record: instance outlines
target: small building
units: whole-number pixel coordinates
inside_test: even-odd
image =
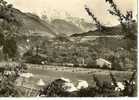
[[[111,69],[112,67],[112,63],[102,58],[100,58],[96,60],[96,65],[101,68],[107,67],[107,68]]]

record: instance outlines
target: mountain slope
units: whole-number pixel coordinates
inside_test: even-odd
[[[36,32],[37,34],[38,35],[43,36],[54,37],[56,35],[54,31],[52,30],[53,28],[52,26],[45,22],[45,23],[37,16],[30,13],[24,13],[16,9],[14,9],[14,12],[13,12],[16,17],[21,19],[22,24],[19,29],[19,32],[22,34],[26,35],[30,33],[30,35],[35,35]]]
[[[96,25],[92,23],[89,23],[84,21],[79,23],[81,24],[79,25],[81,29],[85,32],[89,31],[90,30],[95,30],[96,29]]]
[[[89,32],[78,33],[74,33],[76,34],[71,35],[72,37],[85,36],[99,36],[114,35],[125,35],[122,29],[122,26],[120,25],[115,26],[111,27],[103,26],[103,30],[102,31],[96,30],[98,29],[87,31]],[[135,21],[136,22],[132,21],[134,22],[130,25],[131,29],[131,33],[133,33],[133,35],[137,36],[137,22]]]
[[[97,29],[93,31],[91,29],[90,31],[78,34],[77,33],[70,36],[73,36],[71,37],[85,36],[98,36],[111,35],[123,35],[122,32],[122,27],[121,29],[120,25],[118,25],[114,27],[105,27],[105,30],[101,31],[101,32],[98,30]]]
[[[68,35],[68,36],[75,33],[79,33],[83,31],[79,28],[79,27],[72,23],[61,19],[56,19],[51,22],[51,23],[55,28],[60,35],[60,33],[64,34]]]

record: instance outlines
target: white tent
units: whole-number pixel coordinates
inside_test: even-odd
[[[45,86],[45,83],[41,78],[37,83],[38,86]]]

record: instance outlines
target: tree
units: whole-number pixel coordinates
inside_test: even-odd
[[[0,31],[0,47],[2,45],[4,40],[4,36],[1,32],[1,28]]]
[[[4,70],[5,73],[0,73],[1,74],[0,87],[0,97],[11,97],[9,96],[16,97],[23,96],[23,91],[16,87],[16,80],[19,76],[19,72],[22,72],[27,70],[26,66],[24,64],[20,64],[17,66],[12,66],[14,65],[10,66],[12,65],[1,66],[5,69]],[[7,71],[9,73],[6,73]]]
[[[136,30],[137,32],[137,30],[133,28],[137,26],[134,26],[134,22],[135,22],[133,19],[133,12],[131,11],[127,11],[125,15],[121,13],[120,9],[118,9],[118,8],[114,1],[112,0],[106,0],[106,3],[107,1],[110,5],[111,8],[113,8],[108,10],[110,14],[118,17],[120,19],[118,19],[122,27],[123,31],[125,34],[125,38],[128,38],[132,40],[136,40],[137,39],[137,35],[136,37],[135,33],[132,32],[136,32],[131,30]]]
[[[100,31],[102,31],[103,27],[100,22],[97,18],[96,16],[95,18],[95,16],[86,5],[85,10],[87,11],[88,15],[92,17],[93,20],[95,21],[97,29]]]
[[[5,55],[9,55],[7,56],[11,58],[15,57],[15,55],[17,52],[17,47],[15,38],[13,38],[18,29],[18,26],[21,25],[21,21],[19,17],[18,19],[14,14],[14,10],[16,9],[14,9],[12,4],[8,4],[6,1],[2,0],[0,0],[0,18],[2,21],[2,25],[0,26],[1,30],[0,37],[0,46],[3,46],[3,52]]]
[[[15,39],[13,37],[9,37],[11,38],[5,40],[4,42],[5,42],[3,46],[3,52],[4,54],[8,54],[8,58],[12,58],[16,56],[17,50],[17,45]]]

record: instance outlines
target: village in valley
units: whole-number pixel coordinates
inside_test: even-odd
[[[137,23],[138,25],[137,19],[134,18],[134,12],[128,9],[123,13],[115,0],[103,0],[105,4],[109,5],[107,10],[106,8],[106,13],[112,16],[120,23],[114,26],[108,26],[104,24],[87,4],[84,4],[84,13],[93,21],[89,22],[86,21],[82,18],[77,18],[70,16],[68,13],[66,19],[54,18],[49,19],[46,13],[40,16],[29,11],[27,13],[17,8],[7,0],[0,0],[0,97],[68,97],[137,97]]]

